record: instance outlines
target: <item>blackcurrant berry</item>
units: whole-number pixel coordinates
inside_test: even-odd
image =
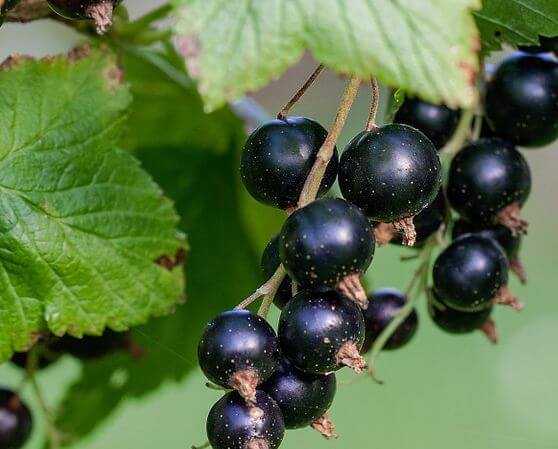
[[[82,20],[91,19],[96,23],[98,32],[103,34],[112,24],[112,17],[114,9],[122,0],[47,0],[49,5],[54,12],[65,18],[75,20]]]
[[[253,132],[249,137],[243,149],[240,168],[241,178],[248,192],[257,200],[265,204],[272,205],[282,209],[288,209],[296,206],[306,179],[315,161],[319,150],[327,136],[327,132],[319,123],[307,118],[294,117],[283,120],[276,119],[265,124]],[[328,191],[333,184],[337,175],[338,159],[337,150],[335,150],[326,170],[319,192],[319,196]]]
[[[440,229],[445,222],[448,206],[443,192],[441,189],[434,201],[414,217],[413,222],[415,227],[416,237],[416,241],[414,247],[420,248],[428,238]],[[403,237],[395,228],[392,223],[377,223],[374,228],[374,232],[377,244],[393,243],[399,245],[403,245]]]
[[[277,235],[267,245],[262,255],[261,262],[261,269],[266,279],[268,279],[275,273],[281,262],[279,256],[279,235]],[[281,310],[287,302],[292,298],[293,287],[292,282],[289,276],[286,276],[280,285],[273,299],[274,304]]]
[[[15,392],[5,388],[0,388],[0,448],[5,449],[19,449],[27,442],[32,430],[32,416],[28,407],[22,401]]]
[[[372,229],[366,217],[359,208],[341,199],[320,199],[298,210],[287,219],[280,234],[280,258],[289,276],[304,288],[313,288],[322,286],[339,287],[358,302],[365,306],[367,298],[359,283],[358,278],[369,266],[373,257],[375,247]]]
[[[307,426],[321,417],[328,410],[332,403],[336,392],[336,381],[335,374],[324,375],[320,374],[309,374],[296,369],[288,360],[284,359],[280,367],[270,379],[263,384],[260,388],[271,396],[280,407],[284,420],[286,429],[293,429]]]
[[[529,147],[535,147],[547,145],[558,138],[558,62],[546,57],[526,54],[516,54],[505,59],[496,70],[487,86],[485,105],[485,111],[488,122],[497,135],[517,145]]]
[[[120,333],[108,329],[100,336],[85,336],[79,339],[68,336],[62,337],[52,344],[51,347],[55,352],[66,353],[83,360],[99,358],[110,354],[116,351],[125,349],[128,336],[126,332]]]
[[[327,374],[335,371],[346,365],[359,372],[364,368],[365,364],[359,353],[364,341],[365,333],[364,319],[361,311],[356,304],[335,290],[323,290],[321,291],[302,291],[287,303],[280,316],[278,335],[283,353],[297,368],[305,372],[315,374]]]
[[[283,438],[285,429],[284,421],[279,407],[267,393],[258,390],[255,395],[255,401],[253,405],[247,404],[237,392],[228,393],[215,404],[210,411],[207,420],[206,427],[208,439],[213,449],[274,449],[278,448]]]
[[[364,313],[366,332],[366,338],[361,352],[365,353],[369,351],[376,340],[389,324],[402,307],[406,305],[408,301],[404,294],[397,290],[392,288],[384,288],[377,291],[370,297],[368,309]],[[397,349],[407,344],[415,334],[418,326],[418,315],[414,309],[397,328],[384,345],[383,349],[390,350]]]
[[[464,334],[473,332],[479,330],[486,334],[491,341],[496,342],[497,338],[496,332],[494,324],[490,318],[493,308],[492,306],[478,311],[470,312],[465,312],[454,309],[447,305],[440,299],[434,293],[428,301],[428,312],[432,320],[439,328],[448,333],[455,334]]]
[[[433,279],[435,292],[446,304],[455,309],[467,312],[476,311],[490,307],[495,302],[509,304],[519,308],[521,303],[507,290],[508,272],[508,263],[503,249],[492,239],[475,234],[466,234],[453,241],[436,259],[433,269]]]
[[[522,282],[526,282],[526,274],[519,257],[522,237],[519,234],[514,236],[511,230],[505,226],[501,225],[492,225],[480,226],[467,221],[463,219],[459,219],[454,223],[452,231],[452,238],[454,239],[464,234],[471,233],[482,235],[484,237],[491,238],[498,242],[505,252],[509,262],[510,268],[519,278]]]
[[[412,217],[419,213],[433,201],[441,187],[441,166],[435,147],[423,133],[407,125],[399,124],[390,124],[359,134],[350,142],[342,155],[339,168],[339,184],[344,197],[364,210],[367,216],[376,222],[393,222],[406,231],[406,239],[412,247],[415,239]]]
[[[233,310],[219,314],[207,324],[198,347],[198,355],[200,367],[209,380],[223,387],[236,389],[248,401],[253,402],[255,398],[255,388],[271,376],[280,362],[280,357],[278,341],[274,330],[264,319],[253,313],[245,310]]]
[[[536,54],[539,53],[558,52],[558,37],[550,37],[540,36],[539,39],[540,45],[536,46],[519,46],[519,49],[524,52]]]
[[[455,157],[451,163],[448,179],[447,194],[451,206],[463,217],[474,223],[492,224],[499,223],[506,225],[515,233],[526,233],[526,223],[519,217],[520,209],[529,196],[531,185],[531,177],[529,168],[525,159],[517,149],[510,143],[499,139],[482,139],[463,148]]]
[[[449,108],[445,105],[428,103],[417,98],[407,98],[394,117],[394,122],[410,125],[424,133],[439,151],[449,140],[453,135],[457,127],[460,117],[460,112]]]

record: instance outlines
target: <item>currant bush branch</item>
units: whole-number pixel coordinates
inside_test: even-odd
[[[374,366],[377,358],[387,342],[397,329],[412,312],[418,301],[426,291],[429,275],[432,257],[434,250],[439,245],[439,239],[437,235],[433,235],[426,243],[420,254],[420,262],[411,279],[405,293],[409,301],[402,307],[375,341],[372,347],[368,362],[368,371],[371,377],[378,383],[384,383],[375,377],[375,373]]]
[[[321,73],[325,67],[321,63],[312,73],[305,83],[302,86],[287,103],[281,110],[277,115],[277,118],[284,121],[287,117],[290,110],[300,99],[305,93],[308,89],[315,81]]]

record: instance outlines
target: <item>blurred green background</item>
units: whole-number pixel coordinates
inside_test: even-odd
[[[495,314],[501,341],[496,346],[490,345],[480,333],[457,337],[442,333],[429,322],[424,301],[419,304],[420,329],[412,343],[402,350],[381,355],[377,363],[378,375],[387,382],[382,386],[346,372],[340,373],[338,393],[331,414],[340,435],[339,440],[327,442],[310,429],[288,432],[281,448],[320,447],[340,448],[363,447],[430,449],[552,449],[558,448],[558,302],[555,283],[558,279],[558,178],[558,144],[553,148],[523,151],[532,167],[534,186],[524,214],[530,222],[529,234],[523,243],[522,258],[529,275],[528,285],[521,286],[513,279],[512,288],[527,305],[521,314],[500,307]],[[205,442],[205,415],[219,394],[204,387],[205,380],[198,370],[179,383],[167,383],[156,392],[141,399],[126,401],[94,434],[75,446],[84,449],[145,449],[149,448],[182,449]],[[74,32],[60,25],[48,22],[37,22],[24,27],[8,24],[0,30],[0,59],[12,53],[25,53],[37,56],[64,51],[80,41]],[[327,72],[293,112],[316,118],[327,127],[331,123],[344,81]],[[405,289],[416,262],[399,262],[400,254],[411,251],[388,246],[378,249],[368,277],[373,287],[393,286]],[[300,63],[253,97],[272,113],[278,110],[311,70],[313,62],[306,56]],[[39,381],[49,401],[55,403],[79,373],[79,365],[68,357],[41,375]],[[363,88],[342,136],[341,147],[357,132],[363,128],[368,110],[368,94]],[[0,383],[16,387],[22,374],[7,365],[0,368]],[[136,0],[127,2],[134,17],[157,2]],[[40,432],[36,432],[27,448],[41,448]],[[256,285],[245,285],[245,293],[250,293]],[[271,227],[266,234],[270,237],[279,230]],[[92,404],[85,400],[82,405],[86,410]],[[205,298],[189,298],[193,302]],[[185,347],[195,343],[184,342]]]

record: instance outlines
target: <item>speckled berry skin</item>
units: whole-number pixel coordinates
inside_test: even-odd
[[[518,53],[504,60],[496,70],[487,86],[485,105],[485,113],[488,121],[495,134],[517,145],[528,147],[538,147],[546,145],[558,138],[558,62],[548,57]]]
[[[377,291],[369,297],[369,307],[364,311],[364,315],[366,330],[366,338],[362,349],[362,353],[368,352],[371,348],[374,342],[389,324],[402,307],[406,305],[408,301],[404,294],[393,288],[384,288]],[[387,341],[383,348],[386,350],[392,350],[400,348],[406,345],[414,336],[418,327],[418,315],[414,309],[401,324],[397,328]]]
[[[476,234],[466,234],[452,242],[436,259],[433,269],[433,280],[435,293],[447,304],[455,309],[467,312],[480,310],[491,306],[498,290],[507,284],[508,278],[508,264],[506,256],[500,245],[493,240]]]
[[[306,179],[315,161],[317,154],[327,135],[327,131],[318,123],[310,119],[301,117],[292,117],[284,120],[275,119],[261,126],[250,135],[243,149],[240,168],[241,178],[248,192],[258,201],[262,203],[284,209],[295,206],[302,190]],[[318,193],[319,197],[330,189],[337,177],[338,157],[336,148],[334,154],[329,163]]]
[[[369,222],[359,208],[341,199],[322,199],[313,202],[292,214],[286,221],[280,234],[279,251],[281,260],[289,276],[304,288],[320,286],[334,286],[347,275],[363,273],[370,264],[374,255],[375,243]]]
[[[281,262],[279,256],[279,234],[270,241],[263,252],[260,265],[266,280],[270,278],[275,273]],[[280,285],[273,299],[274,304],[281,310],[287,302],[292,298],[292,282],[289,276],[286,276]]]
[[[277,367],[280,361],[280,355],[277,337],[273,329],[264,319],[249,311],[243,310],[232,310],[221,313],[208,323],[198,346],[198,356],[200,367],[209,380],[228,389],[231,376],[240,371],[249,369],[254,371],[258,376],[259,384],[270,377]]]
[[[5,449],[19,449],[27,442],[32,430],[32,416],[28,408],[17,396],[13,391],[4,388],[0,388],[0,448]]]
[[[362,132],[349,143],[341,157],[339,168],[339,184],[344,198],[363,209],[369,218],[377,222],[391,222],[418,214],[434,200],[440,188],[442,179],[441,165],[435,147],[423,133],[410,126],[401,124],[389,124],[368,132]]]
[[[336,391],[336,379],[335,374],[319,375],[305,373],[295,368],[288,360],[284,359],[280,367],[272,377],[261,386],[261,390],[265,391],[273,398],[280,408],[285,422],[285,428],[290,429],[302,428],[309,425],[324,414],[332,404]]]
[[[97,0],[48,0],[49,5],[57,14],[68,19],[82,20],[90,18],[87,12],[88,8],[100,2]],[[112,0],[113,7],[116,7],[122,0]]]
[[[413,221],[417,235],[415,245],[412,247],[419,249],[429,237],[439,230],[444,223],[448,208],[446,199],[441,189],[434,201],[414,217]],[[402,239],[400,234],[396,234],[390,243],[402,245]]]
[[[449,108],[441,104],[434,104],[426,102],[417,98],[407,98],[396,114],[393,121],[396,123],[406,124],[419,130],[427,136],[438,150],[439,150],[447,143],[454,133],[457,127],[460,117],[460,112]]]
[[[474,312],[464,312],[452,308],[439,299],[434,297],[434,301],[430,300],[428,303],[428,312],[433,322],[442,330],[451,334],[464,334],[473,332],[477,330],[489,319],[493,309],[493,306]]]
[[[360,309],[357,305],[336,291],[332,290],[322,291],[304,291],[297,294],[283,309],[280,317],[278,334],[283,354],[299,369],[305,372],[315,374],[328,374],[343,367],[337,361],[336,357],[339,350],[346,342],[353,342],[359,351],[364,341],[365,333],[364,318]]]
[[[518,256],[521,245],[521,235],[514,236],[511,230],[507,227],[503,225],[495,225],[481,226],[474,224],[462,219],[458,219],[454,224],[452,230],[452,238],[455,239],[462,235],[470,233],[482,235],[481,236],[493,239],[503,248],[509,260],[513,260]]]
[[[465,147],[456,155],[451,164],[448,177],[447,196],[452,207],[463,217],[473,222],[491,224],[498,213],[509,205],[517,203],[521,206],[528,198],[531,188],[531,177],[530,170],[525,159],[521,154],[511,143],[498,139],[482,139]]]
[[[257,401],[254,406],[247,405],[243,398],[236,392],[228,393],[215,404],[210,411],[207,420],[206,427],[208,439],[213,449],[247,449],[247,447],[265,447],[263,446],[248,446],[252,440],[263,440],[267,444],[266,448],[275,449],[279,447],[284,435],[285,427],[282,415],[279,407],[269,395],[262,391],[257,391],[256,396]]]

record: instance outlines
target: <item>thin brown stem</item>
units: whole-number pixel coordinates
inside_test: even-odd
[[[457,128],[449,142],[444,146],[440,152],[443,155],[445,155],[451,158],[458,152],[459,152],[465,143],[470,135],[472,122],[474,117],[474,110],[463,110],[460,121]]]
[[[244,300],[235,307],[237,309],[244,309],[250,305],[260,297],[269,295],[273,294],[271,301],[273,300],[273,297],[286,275],[286,272],[283,265],[279,265],[272,277],[261,286],[251,295]]]
[[[328,135],[317,155],[316,160],[307,178],[303,189],[299,198],[298,205],[299,208],[303,207],[311,202],[315,199],[328,164],[333,154],[335,146],[358,91],[361,82],[358,77],[351,77],[345,90],[333,124],[329,131]]]
[[[277,118],[284,121],[287,117],[290,110],[300,99],[305,93],[308,89],[315,81],[323,70],[325,65],[321,64],[317,66],[317,67],[303,85],[294,95],[288,102],[281,110],[277,115]]]
[[[375,123],[379,104],[379,88],[378,83],[375,77],[372,77],[370,81],[371,81],[371,105],[370,112],[366,127],[366,131],[371,131],[377,127]]]

